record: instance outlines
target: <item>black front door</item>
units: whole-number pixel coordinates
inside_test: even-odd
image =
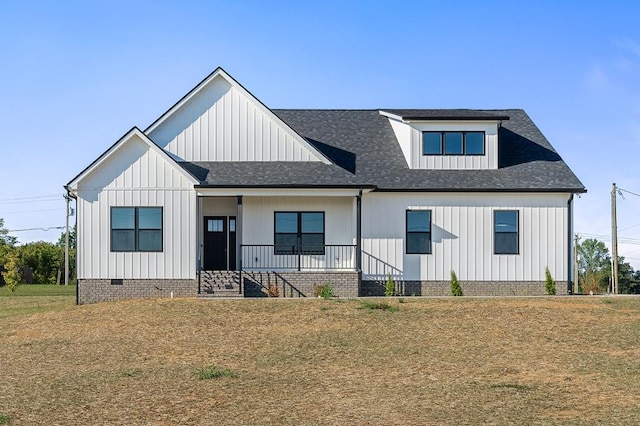
[[[204,270],[236,270],[236,217],[218,216],[206,216],[204,219],[204,243],[203,266]]]

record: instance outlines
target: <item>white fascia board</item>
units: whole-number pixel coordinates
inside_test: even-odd
[[[296,140],[317,156],[319,160],[325,164],[333,164],[325,155],[319,151],[297,132],[281,119],[269,108],[220,67],[218,67],[208,76],[186,95],[146,129],[144,133],[149,134],[181,109],[180,108],[189,102],[209,85],[214,80],[219,77],[224,79],[229,84],[234,87],[250,99],[254,100],[256,104],[266,114],[289,130]]]
[[[304,196],[321,197],[325,196],[340,197],[354,197],[360,194],[360,190],[364,193],[372,191],[371,189],[349,188],[257,188],[196,188],[197,195],[206,197],[209,196]]]
[[[158,146],[138,128],[134,127],[123,136],[97,159],[65,186],[74,193],[76,193],[78,185],[85,177],[101,167],[119,152],[121,147],[125,145],[135,137],[141,140],[152,150],[170,163],[189,181],[194,185],[201,183],[196,179],[176,162],[169,154]]]
[[[388,118],[398,121],[403,122],[403,117],[400,116],[383,110],[379,110],[379,114]]]

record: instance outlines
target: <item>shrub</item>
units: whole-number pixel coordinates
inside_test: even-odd
[[[459,282],[456,275],[454,271],[451,271],[451,292],[453,296],[463,296],[463,292]]]
[[[385,296],[389,297],[397,295],[396,294],[395,283],[393,279],[389,273],[388,276],[387,280],[385,284]]]
[[[545,270],[545,289],[547,294],[550,295],[556,295],[556,284],[552,277],[548,267],[546,267]]]
[[[0,425],[8,425],[11,419],[9,415],[4,414],[0,413]]]
[[[326,300],[330,299],[334,296],[333,292],[333,288],[329,285],[327,284],[324,284],[320,285],[315,285],[314,288],[314,297],[320,297]]]
[[[269,282],[267,286],[267,293],[269,297],[279,297],[280,291],[279,293],[279,288],[277,284],[277,282]]]
[[[198,379],[200,380],[215,379],[225,377],[233,377],[234,375],[232,371],[228,369],[221,369],[214,365],[196,369],[195,373]]]
[[[6,271],[3,275],[8,289],[13,294],[22,281],[22,277],[20,265],[20,259],[17,253],[12,252],[7,254],[7,263],[5,266]]]

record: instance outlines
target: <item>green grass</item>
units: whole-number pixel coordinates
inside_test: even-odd
[[[75,285],[66,285],[68,286],[51,284],[24,284],[18,286],[15,292],[12,294],[6,286],[0,287],[0,297],[25,296],[75,296]]]
[[[8,425],[10,421],[10,416],[3,414],[0,413],[0,425]]]
[[[195,373],[196,377],[200,380],[215,379],[225,377],[233,377],[233,372],[228,369],[221,369],[214,365],[196,369]]]
[[[359,309],[380,310],[395,312],[399,311],[399,307],[395,306],[393,306],[385,302],[377,302],[365,301],[360,304]]]
[[[21,316],[50,311],[58,311],[66,309],[74,305],[75,301],[75,286],[71,285],[65,286],[29,284],[31,285],[20,285],[12,295],[6,286],[0,288],[0,319]]]

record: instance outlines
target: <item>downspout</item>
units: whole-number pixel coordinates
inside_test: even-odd
[[[79,258],[80,253],[77,249],[78,238],[77,217],[78,217],[77,210],[77,202],[76,203],[76,208],[74,229],[76,230],[76,281],[75,300],[75,304],[79,306],[79,281],[77,277]],[[77,198],[71,191],[68,185],[65,185],[64,188],[66,191],[66,198],[72,198],[77,201]],[[66,242],[67,260],[68,258],[68,236]],[[69,212],[67,208],[67,225],[68,223],[68,218]],[[68,273],[67,278],[68,280]],[[64,272],[67,273],[67,271]]]
[[[356,268],[358,275],[358,294],[359,296],[362,284],[362,251],[361,247],[362,233],[362,219],[361,221],[362,211],[361,203],[362,197],[362,190],[358,190],[360,191],[356,197],[356,260]]]
[[[574,194],[570,194],[567,205],[568,209],[567,238],[567,246],[568,250],[567,252],[568,256],[567,261],[567,292],[569,295],[573,295],[573,281],[576,278],[572,276],[574,270],[573,265],[573,260],[574,256],[572,255],[573,247],[572,241],[573,237],[573,202]]]

